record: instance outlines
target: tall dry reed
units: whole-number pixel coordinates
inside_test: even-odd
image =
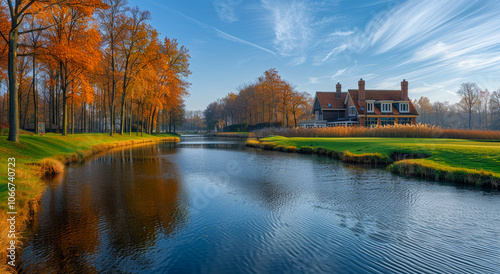
[[[261,138],[273,135],[288,137],[389,137],[412,138],[439,138],[462,139],[500,140],[500,131],[484,130],[447,129],[439,128],[441,127],[420,124],[416,125],[397,125],[379,126],[374,128],[356,127],[339,127],[317,128],[270,128],[258,130],[254,132],[257,137]]]

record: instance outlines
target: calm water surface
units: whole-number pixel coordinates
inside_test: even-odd
[[[26,234],[29,240],[24,249],[20,271],[28,273],[234,273],[490,273],[500,273],[500,193],[403,178],[382,170],[351,167],[323,157],[273,152],[244,148],[241,142],[188,137],[179,144],[148,145],[116,150],[92,159],[82,166],[69,168],[64,177],[52,182],[42,198],[42,210]]]

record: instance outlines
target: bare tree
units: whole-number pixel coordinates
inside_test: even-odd
[[[497,91],[495,91],[491,94],[489,102],[489,110],[491,114],[492,127],[495,129],[500,129],[500,89]]]
[[[468,111],[469,119],[468,123],[469,125],[469,129],[473,128],[472,127],[472,112],[475,105],[479,102],[480,98],[480,90],[476,83],[467,82],[469,83],[463,83],[457,93],[463,99],[460,101],[460,105],[464,110]]]

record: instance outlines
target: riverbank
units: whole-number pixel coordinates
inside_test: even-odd
[[[312,154],[326,155],[340,160],[347,163],[363,164],[373,166],[386,166],[389,171],[403,175],[439,181],[447,181],[461,184],[472,185],[500,189],[500,142],[480,141],[453,139],[411,138],[322,138],[296,137],[290,138],[278,136],[272,136],[261,139],[247,141],[247,146],[259,147],[264,149]]]
[[[209,133],[205,134],[205,137],[218,137],[237,138],[250,138],[255,137],[255,134],[248,132],[221,132],[217,133]]]
[[[50,159],[50,162],[67,165],[82,162],[88,157],[113,148],[143,143],[162,142],[180,142],[178,135],[172,134],[146,135],[142,137],[133,135],[122,135],[116,134],[113,138],[107,134],[79,134],[64,136],[53,134],[47,134],[43,136],[20,135],[20,143],[9,142],[4,139],[0,139],[0,166],[3,170],[7,171],[9,158],[15,158],[15,201],[14,208],[17,213],[15,218],[16,234],[16,248],[20,247],[19,237],[26,220],[33,214],[36,209],[37,201],[47,185],[42,181],[45,174],[40,163],[45,159]],[[8,237],[10,225],[7,221],[7,212],[13,211],[8,206],[9,193],[7,172],[2,172],[0,176],[0,221],[0,241],[5,248],[11,239]],[[5,255],[6,249],[2,248],[4,261],[7,257]]]

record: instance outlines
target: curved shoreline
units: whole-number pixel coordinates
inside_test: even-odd
[[[87,159],[97,154],[117,148],[149,143],[175,142],[179,142],[181,138],[173,136],[158,136],[144,137],[130,136],[131,140],[122,140],[107,142],[106,138],[102,138],[103,142],[93,145],[86,149],[79,150],[66,147],[69,152],[62,154],[48,155],[42,159],[38,159],[28,157],[24,157],[23,161],[19,163],[17,170],[15,183],[19,190],[23,192],[24,196],[17,197],[16,203],[16,237],[14,238],[16,242],[16,263],[18,260],[18,256],[22,247],[22,234],[25,229],[27,224],[36,217],[41,198],[47,186],[44,180],[45,173],[41,170],[40,162],[44,159],[52,159],[60,162],[67,166],[74,164],[82,163]],[[7,249],[12,239],[8,238],[9,224],[7,221],[8,216],[6,210],[2,210],[0,214],[0,224],[1,230],[0,239],[1,245],[5,247],[2,251],[4,266],[1,272],[15,272],[15,268],[10,267],[7,263]],[[23,157],[23,155],[15,155],[15,157]],[[32,187],[26,190],[26,186]],[[8,201],[0,201],[4,204]],[[24,144],[17,144],[21,146]]]
[[[347,150],[340,151],[331,149],[321,146],[316,146],[286,145],[278,140],[276,141],[272,138],[264,138],[260,141],[255,139],[247,140],[246,146],[269,150],[292,153],[311,154],[317,154],[321,156],[327,156],[341,161],[345,163],[364,165],[374,167],[381,167],[385,166],[387,170],[393,173],[410,177],[422,178],[428,180],[450,182],[463,185],[477,186],[494,189],[500,189],[500,178],[490,171],[448,167],[444,168],[437,165],[433,165],[417,162],[420,159],[429,157],[432,155],[420,153],[402,153],[395,150],[391,155],[384,155],[380,153],[369,153],[355,154]]]

